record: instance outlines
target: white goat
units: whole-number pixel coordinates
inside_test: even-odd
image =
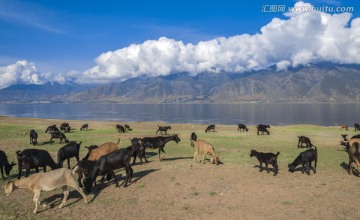
[[[199,151],[202,151],[204,154],[202,161],[199,162],[205,163],[204,162],[204,160],[207,154],[208,154],[211,156],[212,160],[213,163],[218,165],[220,162],[219,158],[215,153],[214,147],[210,144],[202,140],[196,140],[198,141],[191,140],[192,144],[192,147],[193,145],[195,149],[194,156],[194,161],[197,162],[198,158]]]
[[[68,186],[72,187],[80,193],[84,199],[84,203],[88,203],[86,196],[83,191],[79,186],[77,182],[74,177],[74,175],[78,167],[77,166],[72,170],[65,168],[61,168],[49,171],[50,172],[33,174],[33,175],[27,178],[14,181],[9,181],[5,186],[5,193],[8,197],[16,188],[27,188],[34,192],[33,200],[35,203],[35,208],[33,212],[35,215],[37,212],[38,206],[40,203],[40,199],[39,201],[41,191],[50,191],[55,189],[62,188],[64,195],[63,199],[59,207],[60,209],[64,206],[68,196],[69,195]],[[46,203],[41,206],[46,207]]]

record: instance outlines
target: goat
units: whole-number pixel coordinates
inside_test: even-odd
[[[63,123],[60,125],[60,130],[63,131],[65,132],[63,133],[68,132],[69,134],[70,130],[70,126],[69,123],[65,123],[67,122]]]
[[[191,145],[193,147],[194,147],[192,142],[191,141],[191,140],[196,141],[197,139],[197,134],[196,136],[195,132],[192,132],[190,139]]]
[[[88,130],[88,124],[83,124],[81,128],[80,127],[80,131],[83,131]]]
[[[341,135],[343,139],[343,141],[348,141],[347,136],[349,135],[345,134],[341,134]]]
[[[25,177],[29,177],[30,169],[35,169],[37,174],[39,171],[39,167],[43,167],[44,172],[46,172],[46,166],[50,166],[52,170],[56,169],[58,167],[50,155],[48,151],[44,150],[34,149],[24,149],[26,150],[16,152],[18,161],[18,168],[19,172],[18,175],[18,179],[20,179],[23,167],[25,170],[26,168],[26,173]]]
[[[214,133],[215,131],[215,125],[210,125],[206,128],[205,132],[210,132],[212,130]]]
[[[266,129],[271,127],[269,126],[271,125],[266,125],[261,124],[257,125],[257,134],[258,136],[260,131],[262,135],[263,133],[264,135],[264,132],[268,134],[269,136],[270,134],[270,132]]]
[[[126,132],[124,127],[118,124],[117,123],[116,128],[119,133],[125,133]]]
[[[137,138],[132,138],[134,139],[130,139],[131,143],[132,143],[131,147],[132,147],[133,154],[132,155],[134,159],[132,164],[135,164],[136,158],[137,157],[139,157],[141,165],[142,165],[142,159],[143,157],[148,164],[148,161],[146,157],[145,156],[145,151],[146,147],[141,141],[141,139]]]
[[[141,139],[141,142],[147,147],[145,148],[154,149],[158,148],[159,150],[158,156],[160,161],[164,158],[166,153],[165,154],[164,148],[165,144],[170,141],[174,141],[177,143],[179,143],[181,141],[177,134],[172,135],[167,137],[157,136],[159,137],[145,137]],[[161,152],[163,152],[163,153],[162,157],[160,156]]]
[[[8,161],[7,156],[4,151],[0,150],[0,166],[1,174],[3,179],[7,179],[4,176],[4,171],[5,169],[5,173],[8,177],[9,175],[11,170],[14,165],[17,165],[13,162],[10,164]]]
[[[258,160],[260,164],[260,168],[259,172],[262,172],[263,169],[262,164],[265,163],[267,173],[269,173],[268,166],[268,164],[271,164],[275,170],[274,172],[274,176],[276,176],[278,173],[278,168],[277,159],[280,152],[275,153],[277,154],[271,153],[267,153],[259,152],[255,150],[251,150],[250,154],[250,158],[251,157],[255,156]]]
[[[78,173],[78,183],[80,187],[83,187],[82,181],[84,177],[88,177],[88,176],[95,165],[96,163],[96,161],[85,160],[81,160],[80,162],[79,160],[77,166],[78,168],[76,172]]]
[[[158,131],[157,129],[156,134],[160,131],[161,136],[164,131],[166,136],[167,134],[167,130],[172,128],[170,127],[172,126],[159,126],[158,124]]]
[[[78,145],[76,142],[72,142],[64,146],[58,150],[57,159],[57,163],[58,167],[63,167],[63,161],[66,160],[67,160],[69,170],[70,168],[70,158],[75,157],[78,163],[79,161],[79,153],[81,142]]]
[[[343,130],[343,129],[348,130],[348,126],[346,125],[340,125],[340,129]]]
[[[132,130],[128,124],[126,124],[124,125],[125,131],[128,130],[126,131],[131,131]]]
[[[311,164],[314,160],[315,164],[313,168],[314,174],[316,174],[316,168],[318,156],[317,149],[314,145],[314,149],[309,149],[305,151],[300,153],[296,159],[290,164],[288,164],[289,171],[291,172],[295,172],[296,167],[301,164],[302,166],[302,173],[304,173],[304,169],[306,168],[306,172],[309,176],[310,174]]]
[[[65,143],[69,143],[69,141],[66,137],[64,133],[58,132],[56,131],[51,133],[50,144],[54,143],[53,142],[52,140],[55,138],[61,139],[60,140],[60,144],[62,144],[62,141],[64,138],[65,142]]]
[[[249,129],[246,127],[246,125],[238,123],[238,131],[241,131],[239,132],[244,131],[248,132]]]
[[[84,200],[84,203],[87,204],[87,198],[83,191],[79,186],[74,178],[75,170],[71,170],[64,168],[56,169],[46,173],[41,173],[35,174],[27,178],[19,180],[13,181],[14,182],[9,181],[5,186],[5,194],[8,196],[15,190],[19,188],[20,190],[22,188],[29,189],[34,192],[33,200],[35,203],[35,208],[32,212],[37,215],[38,205],[40,205],[40,195],[41,191],[49,191],[57,189],[62,188],[64,195],[63,199],[59,207],[60,209],[65,205],[67,198],[69,194],[68,186],[73,188],[80,193]],[[45,207],[48,205],[44,204],[41,206]]]
[[[303,148],[303,144],[305,144],[305,147],[308,148],[314,147],[314,146],[311,142],[310,138],[303,136],[298,136],[298,148]]]
[[[120,139],[119,138],[117,144],[110,142],[105,143],[99,146],[100,147],[93,146],[90,148],[89,146],[88,149],[90,149],[88,153],[85,157],[84,159],[90,160],[93,161],[97,160],[102,156],[107,154],[118,149],[118,144],[120,143]]]
[[[54,131],[60,132],[58,128],[57,129],[56,125],[52,125],[50,126],[46,129],[45,133],[49,133],[56,132]]]
[[[123,149],[119,149],[112,152],[99,158],[95,165],[91,171],[89,177],[84,180],[85,188],[87,192],[90,192],[94,183],[96,182],[96,176],[102,175],[101,183],[100,188],[101,188],[104,181],[104,174],[110,173],[114,178],[117,188],[119,185],[115,175],[114,170],[124,167],[126,171],[126,174],[124,187],[127,187],[128,183],[131,183],[133,173],[133,169],[131,167],[130,163],[131,157],[133,152],[131,146]]]
[[[360,152],[359,148],[360,144],[360,139],[359,135],[355,135],[357,136],[352,137],[348,143],[348,153],[349,159],[348,174],[351,174],[351,166],[354,162],[356,164],[357,168],[356,168],[358,173],[360,174]]]
[[[355,131],[360,131],[360,125],[357,123],[354,124]]]
[[[34,146],[38,143],[37,142],[38,135],[36,131],[32,129],[30,132],[30,144],[33,144]]]
[[[208,153],[211,156],[213,165],[214,164],[219,165],[220,163],[219,157],[217,156],[216,155],[214,148],[212,145],[202,140],[195,140],[197,141],[191,140],[192,144],[193,147],[194,145],[195,150],[193,159],[196,163],[198,161],[198,157],[199,151],[202,151],[204,154],[202,161],[199,162],[205,163],[204,162],[205,158]]]

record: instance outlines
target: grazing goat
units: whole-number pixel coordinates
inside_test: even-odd
[[[119,138],[117,144],[110,142],[105,143],[101,145],[98,147],[95,146],[87,147],[89,151],[87,155],[86,155],[84,159],[93,161],[97,160],[102,156],[107,154],[118,149],[118,144],[120,143],[120,139]]]
[[[70,130],[70,126],[69,123],[65,123],[67,122],[63,123],[60,125],[60,130],[63,131],[65,132],[63,133],[68,132],[69,134]]]
[[[340,125],[340,129],[343,130],[343,129],[348,130],[348,126],[346,125]]]
[[[357,123],[354,124],[355,131],[360,131],[360,125]]]
[[[164,148],[165,144],[170,141],[174,141],[178,144],[181,141],[177,134],[175,134],[170,136],[164,137],[160,136],[156,137],[145,137],[141,139],[142,144],[144,144],[146,148],[153,149],[154,149],[158,148],[159,150],[158,156],[160,161],[164,158],[166,153],[165,154]],[[161,152],[163,152],[163,154],[161,157]]]
[[[64,195],[63,199],[59,207],[60,209],[65,205],[67,198],[69,194],[68,186],[73,188],[80,193],[84,200],[85,205],[88,202],[86,196],[83,191],[79,186],[74,178],[75,170],[71,170],[64,168],[56,169],[46,173],[41,173],[35,174],[30,177],[12,182],[10,180],[5,186],[5,194],[8,196],[15,190],[19,188],[20,189],[24,188],[29,189],[34,192],[33,200],[35,203],[35,208],[32,212],[37,215],[38,205],[40,205],[40,195],[41,191],[49,191],[57,189],[62,188]],[[45,207],[48,205],[44,204],[41,206]]]
[[[197,134],[196,136],[195,132],[192,132],[190,139],[190,142],[191,140],[196,141],[197,139]],[[194,147],[192,142],[191,142],[191,146]]]
[[[257,125],[257,134],[258,136],[260,131],[262,135],[263,133],[264,135],[264,132],[268,134],[269,136],[270,134],[270,132],[266,129],[271,127],[269,126],[271,125],[266,125],[261,124]]]
[[[248,127],[247,129],[246,125],[238,123],[238,131],[241,131],[239,132],[244,131],[248,132]]]
[[[205,163],[204,162],[205,158],[208,153],[211,156],[213,165],[214,164],[219,165],[220,163],[219,157],[217,156],[216,155],[214,148],[212,145],[202,140],[195,140],[197,141],[191,140],[192,144],[193,147],[194,145],[195,150],[193,159],[196,163],[198,161],[198,157],[199,151],[203,152],[204,155],[202,161],[199,162]]]
[[[141,141],[141,139],[137,138],[132,138],[134,139],[130,139],[131,143],[132,143],[131,147],[132,147],[133,154],[131,155],[134,157],[132,165],[133,164],[135,164],[136,158],[137,157],[139,157],[141,165],[142,165],[142,159],[143,157],[148,164],[148,161],[146,157],[145,156],[145,151],[146,147]]]
[[[119,133],[125,133],[126,132],[124,127],[118,124],[117,123],[116,128]]]
[[[171,131],[171,126],[159,126],[158,124],[158,131],[157,129],[156,134],[160,131],[161,136],[164,131],[166,136],[167,134],[167,130],[170,129]]]
[[[50,166],[52,170],[56,169],[58,167],[50,155],[48,151],[44,150],[34,149],[24,149],[26,150],[16,152],[18,161],[18,167],[19,171],[18,175],[18,179],[20,179],[23,167],[25,170],[26,168],[26,173],[25,177],[29,177],[30,169],[35,169],[37,174],[39,170],[39,167],[43,167],[44,172],[46,172],[46,166]]]
[[[60,140],[60,144],[62,144],[62,140],[64,139],[65,143],[69,143],[69,141],[66,137],[65,134],[57,131],[53,132],[51,134],[50,144],[54,143],[51,141],[55,138],[61,139]]]
[[[78,163],[79,161],[79,153],[81,142],[78,145],[76,142],[72,142],[64,146],[58,150],[57,159],[57,163],[58,167],[63,167],[63,161],[67,160],[69,170],[70,168],[70,158],[75,157]]]
[[[210,125],[206,128],[205,132],[210,132],[212,130],[214,133],[215,131],[215,125]]]
[[[351,174],[351,166],[354,162],[357,167],[356,169],[359,174],[360,174],[360,152],[359,148],[360,144],[360,139],[359,135],[355,135],[357,136],[352,137],[348,143],[348,152],[349,160],[348,173]]]
[[[51,125],[53,126],[49,126],[46,130],[45,133],[48,133],[57,132],[55,131],[60,132],[58,128],[57,129],[56,125]]]
[[[113,176],[117,187],[119,186],[118,181],[115,175],[114,171],[123,167],[125,168],[126,172],[125,182],[124,187],[127,187],[128,183],[130,183],[132,178],[133,173],[133,169],[131,167],[130,162],[133,152],[131,146],[123,149],[119,149],[112,152],[99,158],[95,165],[91,171],[89,177],[84,180],[85,188],[87,192],[90,192],[94,183],[96,182],[96,176],[102,175],[101,183],[100,188],[101,188],[104,181],[104,176],[109,173]]]
[[[30,132],[30,144],[33,144],[34,146],[38,143],[37,142],[38,135],[36,131],[32,129]]]
[[[4,151],[0,150],[0,167],[2,178],[5,179],[3,171],[5,170],[5,174],[8,176],[9,176],[11,170],[14,165],[17,165],[13,162],[10,164],[8,161],[7,156]]]
[[[82,181],[84,177],[88,177],[91,171],[95,165],[96,163],[96,161],[85,160],[81,160],[80,162],[79,160],[77,166],[78,168],[76,172],[78,173],[78,183],[80,187],[83,187],[83,185]]]
[[[80,127],[80,131],[83,131],[88,130],[88,124],[83,124],[81,128]]]
[[[343,141],[348,141],[347,136],[349,135],[345,134],[341,134],[341,135],[343,139]]]
[[[314,147],[314,146],[311,142],[310,138],[303,136],[298,136],[298,148],[302,148],[304,147],[303,145],[305,144],[305,147],[308,148]]]
[[[132,130],[128,124],[126,124],[124,125],[125,131],[128,130],[126,131],[131,131]]]
[[[280,152],[275,153],[277,154],[272,153],[268,153],[258,152],[255,150],[251,150],[250,154],[250,158],[251,157],[255,156],[258,160],[260,164],[260,168],[259,172],[262,172],[263,169],[262,164],[265,163],[267,173],[269,173],[268,166],[268,164],[271,164],[275,170],[274,172],[274,176],[276,176],[278,173],[278,168],[277,159]]]
[[[309,149],[305,151],[300,153],[298,157],[290,164],[288,164],[289,171],[291,172],[295,172],[296,167],[301,164],[302,166],[302,173],[304,173],[305,168],[308,175],[310,175],[311,164],[314,160],[315,164],[313,168],[314,174],[316,174],[316,168],[318,156],[317,151],[317,149],[314,145],[314,149]]]

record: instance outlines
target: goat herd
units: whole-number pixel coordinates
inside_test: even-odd
[[[124,148],[118,149],[120,138],[117,143],[108,142],[100,145],[85,146],[89,150],[84,158],[80,161],[79,153],[82,142],[69,141],[64,133],[71,130],[69,123],[64,123],[60,125],[60,130],[54,125],[48,127],[45,132],[51,134],[50,144],[52,144],[54,138],[60,139],[61,144],[63,140],[67,144],[59,149],[57,155],[57,162],[54,161],[48,151],[39,149],[27,149],[16,152],[18,164],[18,180],[14,181],[8,181],[5,186],[5,194],[10,195],[16,188],[28,188],[34,192],[34,196],[35,208],[33,212],[36,214],[40,203],[39,199],[41,191],[48,191],[59,188],[63,190],[64,196],[59,208],[64,206],[69,193],[68,186],[72,187],[79,192],[87,204],[87,199],[81,187],[85,188],[86,192],[91,192],[93,186],[96,185],[96,177],[101,176],[101,180],[100,189],[105,179],[109,182],[113,177],[117,187],[119,184],[114,171],[123,167],[126,172],[124,187],[131,183],[133,172],[132,166],[135,162],[138,156],[141,164],[148,161],[145,155],[145,149],[158,149],[158,158],[161,162],[165,155],[164,146],[170,141],[181,142],[180,138],[176,134],[168,135],[167,132],[172,126],[159,126],[156,132],[166,136],[135,138],[131,139],[131,146]],[[298,165],[302,165],[302,173],[306,172],[309,176],[311,167],[316,174],[316,166],[318,157],[317,148],[313,145],[308,137],[302,136],[298,136],[298,148],[310,148],[300,154],[292,163],[288,164],[289,171],[293,173]],[[210,155],[213,164],[221,164],[220,158],[216,154],[213,146],[205,141],[197,139],[197,135],[193,132],[190,137],[191,145],[195,150],[193,160],[198,163],[198,154],[203,153],[203,157],[200,162],[204,163],[206,155]],[[360,141],[360,135],[357,135],[348,140],[346,135],[342,135],[343,138],[342,145],[346,146],[349,156],[349,165],[348,172],[351,173],[351,166],[354,162],[360,172],[360,155],[359,151]],[[251,150],[250,157],[256,156],[260,164],[260,171],[264,170],[263,165],[264,163],[269,174],[268,164],[272,165],[274,169],[274,176],[278,174],[278,169],[277,158],[280,152],[275,153],[265,153]],[[0,166],[2,177],[5,180],[3,170],[8,176],[15,163],[9,163],[5,152],[0,150]],[[261,124],[256,126],[258,135],[270,134],[269,130],[270,126]],[[38,135],[35,130],[30,130],[30,144],[36,145]],[[121,133],[132,130],[129,125],[116,125],[116,130]],[[77,159],[77,165],[70,171],[70,158],[74,157]],[[238,124],[238,131],[245,132],[250,130],[243,124]],[[209,125],[204,132],[215,132],[215,125]],[[89,124],[84,124],[79,131],[85,131],[89,129]],[[24,179],[21,179],[22,169],[26,171]],[[31,169],[35,169],[36,174],[29,176]],[[43,168],[44,173],[38,173],[39,167]],[[67,161],[67,168],[62,168],[65,160]],[[48,172],[45,171],[48,165],[52,170]],[[73,176],[78,173],[78,180]],[[314,168],[310,165],[314,161]],[[358,129],[355,123],[355,129]],[[133,156],[133,162],[130,161]]]

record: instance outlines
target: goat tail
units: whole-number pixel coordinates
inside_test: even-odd
[[[78,145],[80,146],[82,144],[82,140],[81,143],[80,141]]]
[[[116,144],[117,145],[119,145],[120,141],[120,138],[118,138],[118,140]]]
[[[71,171],[73,176],[74,174],[75,176],[75,174],[79,167],[77,164]]]
[[[278,156],[280,153],[281,152],[277,152],[275,156]]]

